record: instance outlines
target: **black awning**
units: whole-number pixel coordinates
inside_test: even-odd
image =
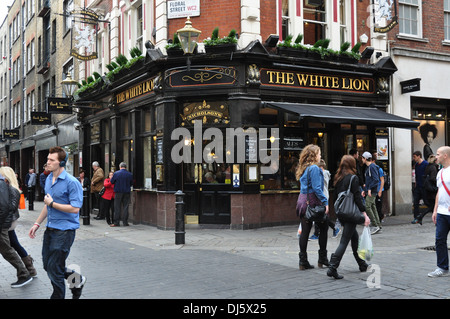
[[[305,104],[274,102],[263,102],[263,106],[279,109],[288,112],[298,114],[301,119],[306,118],[315,119],[325,123],[342,123],[372,125],[384,127],[392,127],[410,129],[417,129],[420,123],[415,121],[385,112],[376,108],[364,107],[341,106],[313,104]]]

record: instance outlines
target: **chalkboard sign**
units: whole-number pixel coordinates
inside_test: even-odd
[[[299,151],[303,150],[304,144],[303,138],[299,137],[285,137],[283,140],[283,142],[284,150]]]
[[[246,135],[245,138],[245,161],[251,163],[257,163],[258,159],[258,140],[257,136]]]
[[[162,137],[158,137],[156,141],[156,163],[159,164],[163,164],[163,141]]]

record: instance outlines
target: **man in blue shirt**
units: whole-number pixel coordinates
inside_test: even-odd
[[[122,162],[119,164],[120,170],[115,172],[111,179],[111,183],[114,184],[114,191],[115,195],[114,202],[114,222],[109,226],[116,227],[120,226],[120,220],[122,220],[124,226],[128,226],[128,210],[130,198],[131,187],[133,184],[133,177],[131,173],[127,171],[127,167],[126,163]]]
[[[36,232],[44,220],[47,219],[47,227],[44,234],[42,253],[43,263],[44,268],[47,272],[53,287],[52,299],[65,299],[65,279],[67,279],[74,299],[78,299],[81,295],[81,291],[87,278],[75,272],[68,270],[65,266],[65,262],[75,238],[75,230],[79,228],[79,211],[83,203],[83,193],[81,185],[75,178],[66,172],[64,167],[68,158],[66,153],[60,146],[50,148],[47,160],[47,169],[50,173],[45,182],[45,194],[44,201],[45,205],[42,210],[35,223],[29,231],[29,237],[35,238]]]

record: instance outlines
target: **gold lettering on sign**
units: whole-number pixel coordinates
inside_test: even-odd
[[[269,86],[284,86],[297,88],[333,90],[347,91],[361,93],[374,93],[374,80],[371,78],[363,78],[347,76],[318,74],[303,72],[293,72],[277,70],[261,69],[261,84]]]
[[[116,94],[116,103],[119,104],[135,98],[146,94],[149,93],[153,92],[154,88],[154,78],[147,80],[136,85],[124,91],[120,92]]]

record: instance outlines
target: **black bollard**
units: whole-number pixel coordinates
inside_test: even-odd
[[[81,211],[81,216],[83,221],[83,225],[90,225],[89,203],[89,193],[87,190],[83,189],[83,203]]]
[[[185,194],[180,190],[175,193],[176,201],[176,211],[175,232],[175,243],[176,245],[185,244],[185,224],[184,220],[185,210],[184,196]]]

